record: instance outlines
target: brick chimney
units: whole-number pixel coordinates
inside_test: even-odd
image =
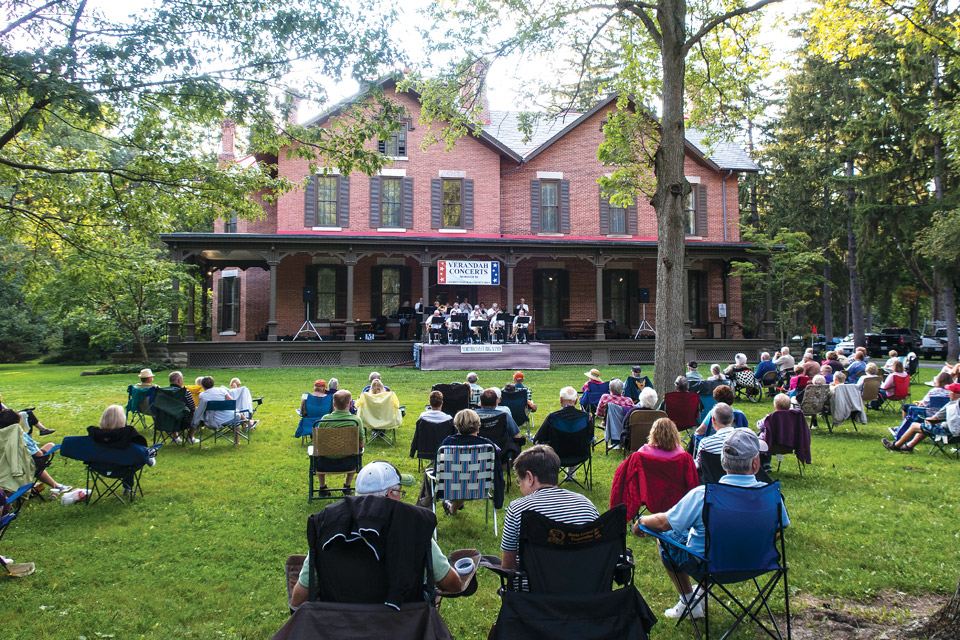
[[[219,155],[219,162],[221,166],[231,163],[235,161],[235,146],[236,124],[231,118],[226,118],[221,122],[222,142],[222,149]]]
[[[467,71],[464,79],[463,96],[465,100],[472,104],[478,104],[480,110],[479,120],[484,124],[489,124],[491,120],[490,108],[487,96],[486,78],[489,68],[490,63],[484,58],[480,58],[470,65]]]

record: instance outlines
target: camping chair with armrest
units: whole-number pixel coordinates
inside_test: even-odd
[[[879,376],[878,377],[868,378],[864,380],[861,389],[861,397],[863,405],[868,409],[873,409],[872,404],[879,400],[879,392],[882,381]]]
[[[643,388],[653,385],[648,376],[637,377],[631,376],[627,377],[624,383],[624,388],[623,395],[628,396],[636,405],[636,403]]]
[[[881,404],[880,409],[884,412],[894,409],[897,403],[902,403],[909,400],[911,394],[910,389],[910,380],[909,376],[894,376],[894,389],[885,396],[880,397]]]
[[[598,383],[591,380],[587,382],[587,389],[581,393],[579,404],[581,409],[589,414],[589,421],[591,428],[595,427],[596,410],[602,396],[609,393],[609,382]]]
[[[236,400],[213,400],[206,403],[204,415],[201,419],[197,434],[199,441],[199,446],[202,450],[202,444],[212,438],[215,446],[217,439],[223,439],[234,445],[238,444],[240,438],[245,438],[249,443],[249,437],[243,433],[242,428],[245,418],[237,411]],[[204,420],[208,414],[217,411],[232,412],[233,416],[218,425],[212,421],[208,423]],[[204,428],[208,433],[204,434]]]
[[[559,483],[572,482],[585,490],[592,490],[592,454],[594,441],[593,432],[588,416],[582,415],[570,418],[551,417],[547,433],[543,434],[544,428],[543,424],[537,435],[543,438],[537,440],[538,444],[549,444],[554,450],[560,459],[563,476]],[[584,482],[577,481],[576,474],[581,467],[585,472]]]
[[[747,400],[754,403],[759,402],[762,395],[762,386],[755,376],[753,370],[749,369],[743,369],[736,372],[733,377],[735,394],[737,398]]]
[[[501,391],[501,399],[500,404],[508,408],[518,427],[522,427],[525,423],[528,438],[532,429],[535,429],[532,413],[529,409],[527,403],[529,395],[526,389],[521,389],[510,392],[506,391]]]
[[[173,434],[189,429],[189,419],[193,416],[185,401],[186,395],[189,391],[181,387],[168,387],[164,388],[157,388],[153,408],[154,415],[153,434],[153,444],[162,443],[173,440]],[[180,444],[186,443],[186,438],[182,438]]]
[[[148,429],[146,418],[153,418],[152,408],[154,403],[155,395],[157,387],[140,388],[130,384],[127,389],[128,395],[128,401],[126,407],[126,423],[139,429]]]
[[[697,595],[688,604],[677,624],[686,619],[692,608],[702,603],[704,611],[703,630],[707,640],[710,634],[710,605],[715,603],[723,607],[735,620],[722,636],[728,638],[747,617],[770,637],[780,640],[791,637],[791,629],[782,501],[779,481],[768,485],[750,488],[720,484],[707,484],[704,488],[703,520],[706,536],[705,551],[701,554],[663,534],[637,524],[641,531],[658,539],[661,545],[684,550],[699,563]],[[782,580],[785,614],[785,634],[771,611],[769,601]],[[740,598],[731,585],[748,581],[755,588],[748,597]],[[699,622],[691,616],[698,638],[702,635]],[[668,565],[678,572],[669,555],[665,555]],[[769,574],[762,586],[758,579]]]
[[[761,389],[765,390],[768,397],[774,396],[780,379],[779,372],[775,370],[766,372],[759,381],[760,383]]]
[[[372,444],[378,438],[383,440],[387,445],[392,446],[396,444],[396,431],[402,424],[403,415],[395,392],[391,391],[374,394],[369,391],[364,391],[361,396],[362,402],[358,402],[357,413],[368,433],[368,442]]]
[[[422,472],[425,464],[430,467],[435,463],[437,450],[444,439],[449,436],[457,434],[453,423],[453,419],[449,419],[439,423],[418,419],[416,425],[410,449],[410,457],[418,459],[418,471]]]
[[[575,525],[554,521],[533,509],[521,513],[517,570],[507,570],[487,561],[481,564],[497,573],[501,580],[501,609],[490,638],[576,638],[580,639],[617,638],[644,640],[656,619],[633,583],[634,564],[631,551],[626,543],[626,508],[619,504],[590,523]]]
[[[797,458],[799,471],[802,478],[804,465],[811,463],[810,454],[810,430],[806,421],[805,413],[801,410],[782,410],[772,412],[763,421],[760,427],[761,431],[760,436],[768,445],[768,455],[776,455],[778,462],[778,473],[785,454],[794,454]],[[812,390],[815,386],[809,386],[808,391]]]
[[[606,414],[604,420],[604,428],[605,456],[612,448],[621,448],[624,442],[629,440],[629,433],[624,437],[624,414],[625,408],[619,405],[608,403],[606,406]]]
[[[794,398],[795,396],[798,402],[802,401],[803,395],[807,386],[811,383],[812,377],[800,374],[802,375],[797,376],[797,384],[794,390],[795,392]]]
[[[823,417],[830,430],[830,386],[825,384],[821,385],[811,385],[805,386],[803,398],[799,403],[799,408],[803,415],[811,417],[811,426],[817,427],[817,417]]]
[[[494,534],[498,535],[497,511],[494,482],[496,464],[499,464],[499,457],[494,445],[474,445],[454,446],[448,445],[438,448],[435,467],[426,470],[426,478],[432,485],[432,510],[436,514],[436,502],[440,500],[459,500],[464,501],[485,500],[485,522],[489,522],[489,507],[493,506]]]
[[[505,472],[505,488],[509,488],[511,472],[513,461],[520,452],[521,447],[518,441],[509,435],[507,428],[507,417],[505,413],[497,412],[496,415],[481,416],[478,435],[491,441],[499,448],[501,461]]]
[[[699,397],[701,410],[697,422],[697,426],[710,413],[716,402],[713,396],[713,391],[718,387],[724,385],[729,387],[729,381],[725,380],[702,380],[696,386],[696,392]]]
[[[312,394],[306,394],[304,411],[303,415],[299,409],[296,412],[300,419],[294,437],[301,437],[301,445],[305,445],[308,438],[312,438],[312,432],[313,426],[319,419],[333,411],[333,394],[329,393],[322,397],[313,396]]]
[[[934,415],[949,402],[949,396],[934,396],[926,406],[908,405],[905,407],[906,415],[906,419],[902,425],[898,427],[890,427],[888,430],[893,437],[894,441],[899,440],[909,428],[911,422],[918,422],[922,423],[929,417]]]
[[[692,456],[685,452],[670,458],[664,458],[652,453],[647,449],[641,449],[632,453],[629,458],[618,467],[612,487],[610,502],[611,506],[622,504],[626,506],[626,515],[632,518],[646,510],[652,513],[666,512],[675,505],[693,488],[699,485],[698,473]]]
[[[920,379],[919,375],[920,367],[919,359],[915,354],[911,358],[909,353],[904,362],[905,371],[910,377],[910,383],[920,384]]]
[[[832,388],[829,406],[833,425],[829,419],[827,422],[828,430],[832,433],[833,428],[837,427],[849,418],[857,432],[856,424],[858,420],[863,424],[867,423],[866,413],[862,393],[855,385],[841,384]],[[874,395],[877,387],[875,387]]]
[[[293,614],[272,638],[276,640],[359,640],[374,637],[389,637],[396,640],[453,640],[434,602],[435,591],[429,539],[437,524],[435,516],[422,509],[383,497],[368,496],[357,498],[348,498],[311,516],[308,521],[308,539],[312,569],[309,573],[307,599],[295,612],[289,604],[306,555],[288,556],[284,569],[289,607]],[[333,531],[324,531],[323,519],[329,512],[340,516],[345,510],[380,513],[387,508],[386,535],[368,534],[361,530],[349,538],[335,535],[324,541]],[[407,545],[399,566],[389,547],[401,540]],[[347,526],[352,532],[358,524],[355,520]]]
[[[251,393],[246,386],[241,386],[230,390],[230,395],[236,399],[237,403],[237,411],[244,419],[241,429],[249,442],[249,436],[256,423],[255,416],[256,412],[263,403],[264,396],[253,398]]]
[[[624,426],[624,430],[628,435],[626,439],[624,448],[625,454],[634,452],[647,443],[648,437],[654,423],[657,419],[669,417],[664,411],[654,410],[632,410],[627,418],[628,424]]]
[[[0,542],[8,528],[19,515],[22,506],[33,487],[33,482],[21,486],[9,495],[5,495],[5,492],[0,492]],[[35,567],[33,563],[7,563],[0,554],[0,566],[10,575],[17,577],[23,577],[34,573]]]
[[[46,500],[41,492],[43,485],[39,485],[41,490],[34,488],[39,476],[52,462],[61,445],[54,446],[47,452],[39,456],[33,456],[23,437],[26,425],[24,414],[20,414],[21,423],[12,423],[0,429],[0,485],[10,491],[31,481],[29,498],[37,497],[42,500]]]
[[[676,425],[677,429],[681,432],[698,427],[701,421],[700,416],[702,407],[701,396],[694,392],[669,392],[664,395],[662,407],[666,414]]]
[[[314,482],[316,474],[332,475],[354,473],[358,473],[362,467],[363,451],[360,447],[360,427],[351,421],[347,426],[337,426],[339,421],[335,420],[323,421],[320,427],[321,421],[317,418],[312,429],[313,444],[307,448],[308,462],[308,504],[315,499],[337,499],[350,494],[353,490],[346,487],[316,487]]]
[[[138,493],[142,498],[141,476],[143,468],[163,445],[156,444],[149,448],[138,444],[131,443],[124,449],[115,449],[103,446],[95,442],[88,436],[68,436],[63,439],[61,454],[64,458],[74,459],[83,462],[86,468],[86,483],[87,495],[85,501],[88,505],[96,504],[101,498],[111,495],[124,504],[133,502]]]
[[[431,391],[440,391],[443,395],[443,409],[445,413],[455,417],[459,411],[470,408],[472,388],[469,384],[459,383],[437,383],[432,386]]]

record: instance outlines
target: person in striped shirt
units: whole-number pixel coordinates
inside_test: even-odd
[[[732,407],[725,403],[719,402],[713,407],[712,414],[712,425],[715,430],[714,434],[704,438],[700,441],[695,460],[697,467],[700,468],[701,453],[705,451],[709,453],[721,454],[725,438],[729,435],[734,428],[734,416]]]
[[[536,445],[520,453],[514,461],[514,468],[520,491],[523,495],[510,503],[504,521],[501,546],[502,554],[502,568],[507,569],[517,569],[521,515],[524,511],[533,510],[555,521],[570,524],[586,524],[600,517],[597,508],[587,497],[558,487],[560,459],[549,445]]]

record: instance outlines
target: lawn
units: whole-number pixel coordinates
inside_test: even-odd
[[[321,502],[307,505],[306,451],[293,436],[300,394],[311,389],[314,378],[339,377],[341,389],[361,390],[369,370],[269,369],[213,372],[218,384],[238,375],[255,394],[267,397],[257,416],[262,420],[250,444],[181,448],[168,445],[161,451],[157,465],[143,473],[144,498],[127,507],[114,500],[91,506],[32,501],[9,530],[0,549],[5,556],[37,563],[37,573],[24,579],[0,578],[0,627],[3,638],[267,638],[287,617],[282,566],[287,555],[306,550],[305,521]],[[928,456],[926,443],[913,455],[887,452],[878,441],[900,417],[869,411],[870,422],[855,432],[848,422],[830,435],[824,427],[812,433],[813,462],[800,478],[794,457],[788,455],[779,474],[793,524],[786,535],[792,595],[867,601],[880,593],[945,594],[953,591],[959,570],[956,486],[960,486],[960,462]],[[124,404],[132,375],[79,376],[83,368],[30,365],[0,365],[0,385],[5,403],[14,407],[35,406],[41,421],[58,431],[46,441],[83,433],[109,403]],[[379,442],[368,447],[364,460],[387,459],[406,472],[416,473],[416,462],[407,457],[414,423],[433,383],[463,380],[463,373],[386,369],[382,377],[409,408],[395,448]],[[480,590],[472,598],[445,601],[440,611],[456,638],[484,638],[499,608],[494,577],[481,574]],[[439,542],[444,551],[474,547],[495,554],[500,547],[477,502],[454,517],[439,516]],[[633,539],[637,586],[657,615],[677,601],[649,540]],[[567,383],[579,387],[585,379],[580,367],[559,367],[547,372],[528,372],[528,382],[540,407],[535,421],[559,407],[558,390]],[[595,488],[588,494],[601,511],[607,509],[611,477],[621,457],[598,450],[594,458]],[[59,482],[83,486],[84,466],[58,458],[50,472]],[[653,631],[653,638],[692,637],[686,622],[678,630],[662,618]],[[769,401],[737,404],[753,423],[773,407]],[[480,384],[501,386],[509,381],[509,372],[481,372]],[[627,368],[603,367],[602,377],[627,376]],[[913,397],[918,400],[928,388],[914,384]],[[204,372],[185,370],[188,381]]]

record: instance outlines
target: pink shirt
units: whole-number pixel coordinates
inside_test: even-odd
[[[661,459],[671,459],[677,457],[685,452],[682,446],[672,451],[667,451],[653,445],[645,444],[640,449],[644,454]]]

